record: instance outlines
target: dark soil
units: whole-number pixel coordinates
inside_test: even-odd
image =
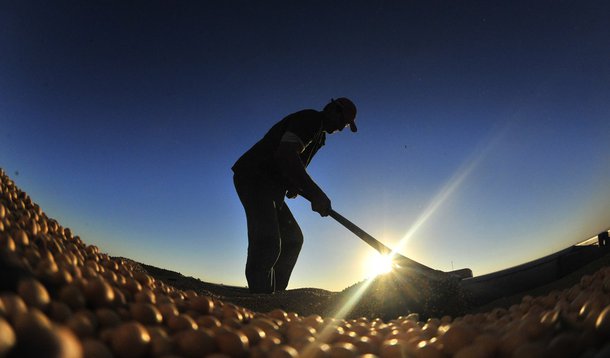
[[[278,309],[304,316],[316,314],[326,317],[338,317],[340,309],[350,306],[339,315],[346,318],[368,317],[389,320],[412,313],[418,313],[422,319],[447,315],[455,317],[466,313],[485,312],[497,307],[508,307],[513,304],[519,303],[524,295],[539,296],[552,291],[565,289],[579,282],[582,276],[593,273],[605,266],[610,266],[610,255],[601,258],[558,280],[537,288],[499,299],[479,307],[467,307],[463,304],[458,281],[453,280],[441,281],[429,280],[404,273],[393,273],[378,277],[371,282],[364,281],[351,286],[340,292],[336,292],[315,288],[298,288],[272,294],[251,294],[246,287],[230,286],[205,282],[192,277],[185,277],[180,273],[144,264],[137,264],[144,270],[157,279],[182,290],[192,290],[254,311],[263,313]],[[358,293],[361,299],[351,300]]]

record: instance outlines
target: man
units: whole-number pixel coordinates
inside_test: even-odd
[[[303,236],[301,230],[285,202],[283,197],[294,198],[299,194],[310,201],[312,210],[323,216],[329,215],[331,208],[331,201],[307,173],[306,168],[317,151],[324,145],[326,135],[341,131],[348,125],[353,133],[358,130],[355,124],[356,108],[351,100],[343,97],[329,102],[322,111],[307,109],[288,115],[272,127],[263,138],[238,159],[233,167],[235,187],[246,214],[248,233],[248,255],[246,265],[246,276],[251,293],[271,293],[286,289],[291,274],[298,257],[303,241]]]

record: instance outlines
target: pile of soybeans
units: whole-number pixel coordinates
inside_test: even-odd
[[[129,262],[109,257],[94,246],[87,245],[67,228],[50,218],[0,169],[0,331],[0,357],[278,357],[601,357],[610,357],[610,268],[606,267],[581,279],[578,285],[540,297],[524,296],[520,304],[487,312],[454,317],[446,316],[420,321],[416,312],[387,321],[372,317],[345,319],[315,315],[304,316],[276,309],[266,313],[256,312],[191,291],[178,290],[137,269]]]

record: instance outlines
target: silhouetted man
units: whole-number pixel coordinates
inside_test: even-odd
[[[325,217],[331,212],[331,201],[323,191],[307,173],[306,168],[317,151],[324,145],[326,135],[341,131],[348,125],[352,132],[356,132],[355,118],[357,110],[352,101],[346,98],[339,98],[329,102],[322,111],[307,109],[288,115],[272,127],[265,136],[237,160],[233,167],[235,187],[246,214],[248,233],[248,255],[246,265],[246,276],[251,293],[272,293],[277,290],[285,290],[297,259],[303,242],[303,236],[301,230],[285,202],[283,197],[294,198],[299,194],[310,201],[312,210]]]

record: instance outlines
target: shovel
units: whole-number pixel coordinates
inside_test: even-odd
[[[399,266],[401,268],[411,270],[431,278],[441,279],[446,278],[448,275],[460,277],[465,275],[461,271],[468,270],[468,269],[446,272],[434,269],[401,255],[395,252],[370,235],[353,223],[332,209],[329,214],[329,215],[338,222],[376,250],[383,255],[392,255],[392,259],[395,265]],[[470,273],[470,277],[472,277],[472,273]]]

